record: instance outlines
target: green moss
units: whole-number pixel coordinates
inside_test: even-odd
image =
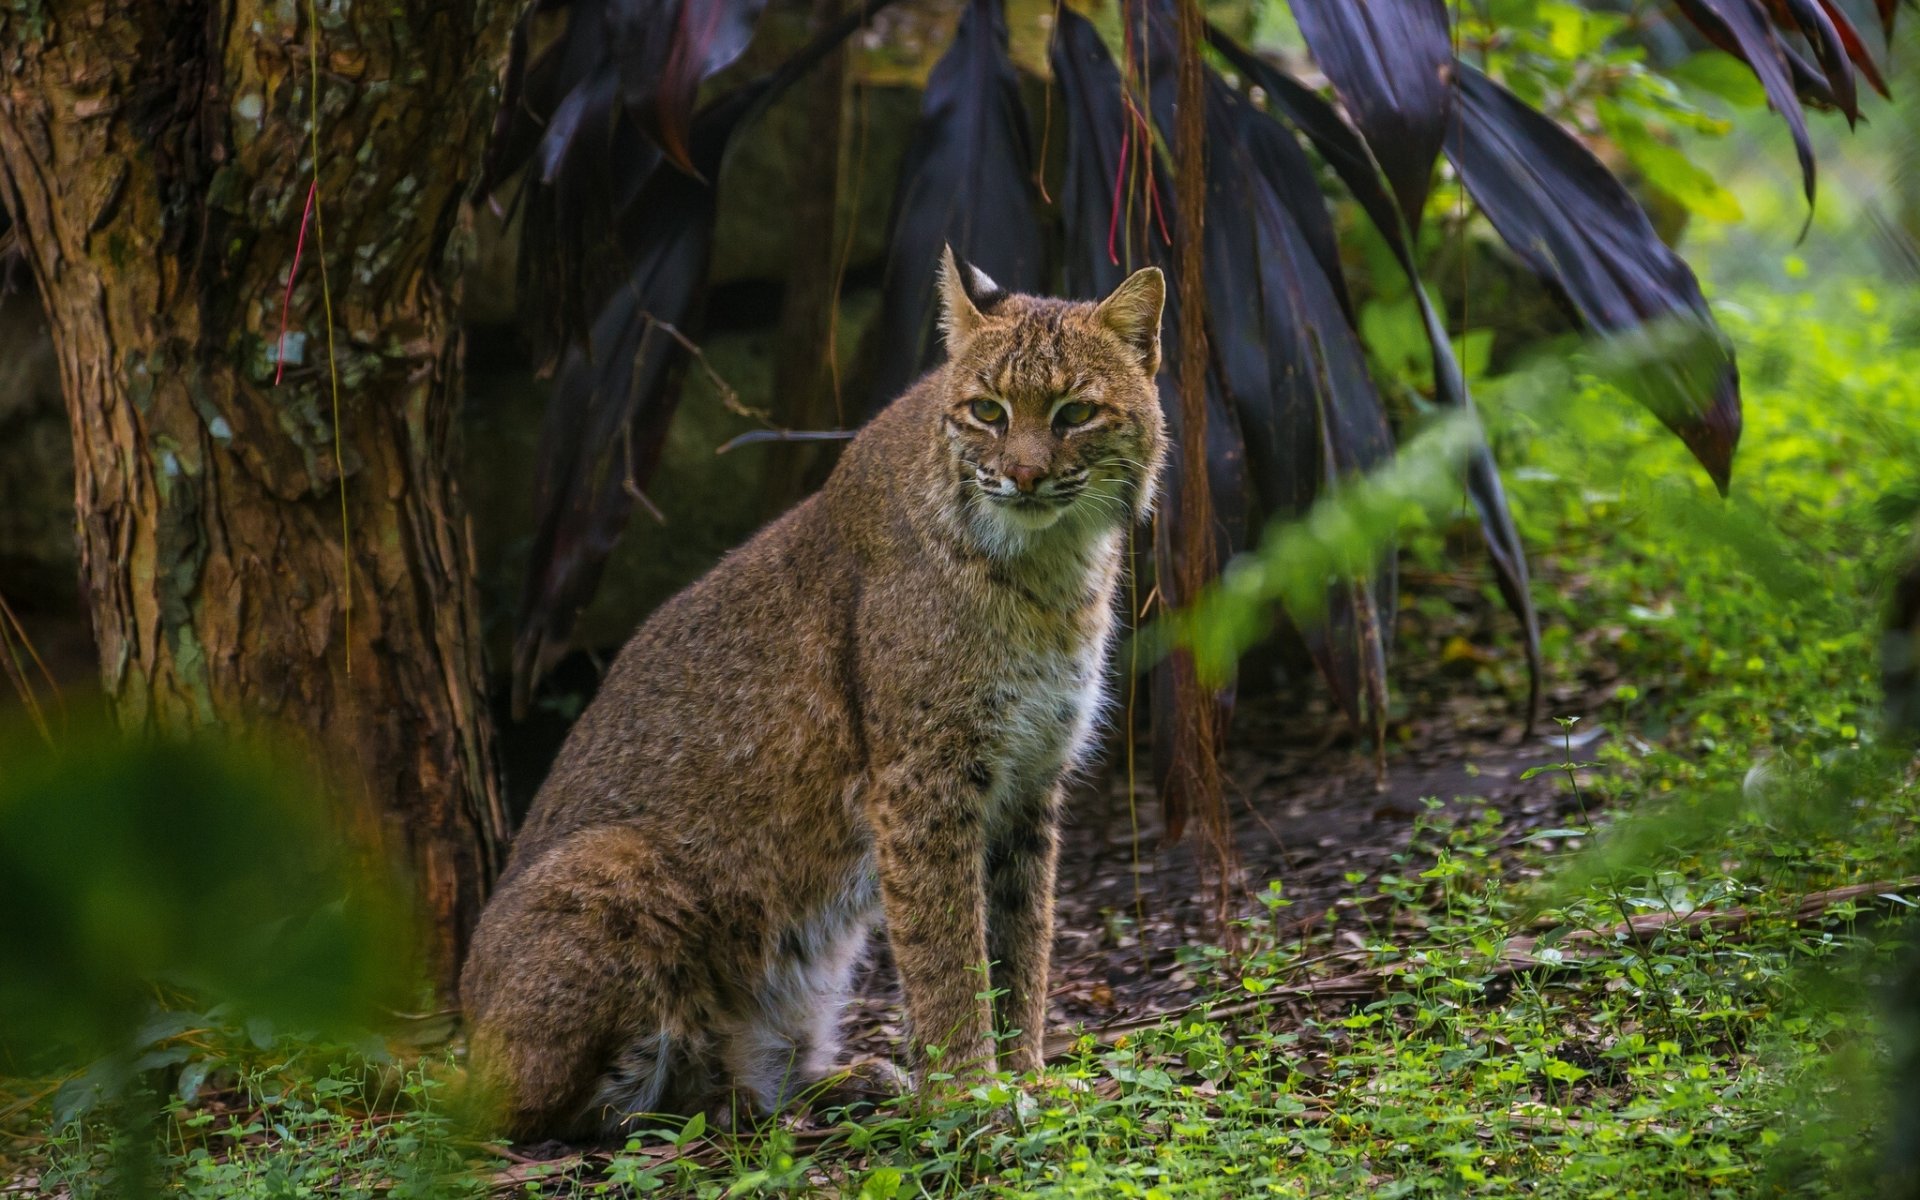
[[[126,391],[137,412],[144,415],[151,409],[155,384],[154,372],[146,357],[130,350],[123,359]]]

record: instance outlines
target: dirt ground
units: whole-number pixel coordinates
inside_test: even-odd
[[[1475,651],[1448,664],[1441,655],[1421,662],[1404,626],[1396,681],[1410,716],[1394,724],[1382,779],[1369,746],[1321,698],[1303,702],[1271,694],[1239,705],[1224,764],[1239,868],[1229,893],[1235,919],[1266,912],[1254,895],[1279,879],[1291,904],[1279,917],[1289,927],[1330,921],[1359,938],[1364,916],[1354,897],[1373,894],[1372,880],[1404,852],[1429,798],[1458,813],[1486,807],[1499,811],[1508,839],[1569,822],[1575,805],[1557,771],[1522,780],[1526,768],[1566,761],[1568,735],[1576,758],[1586,758],[1608,732],[1592,716],[1609,688],[1604,668],[1547,690],[1546,717],[1527,735],[1515,701],[1458,668],[1514,649],[1489,640],[1456,642]],[[1070,805],[1058,881],[1050,1038],[1148,1019],[1203,999],[1180,951],[1222,941],[1210,852],[1193,832],[1166,846],[1158,802],[1150,790],[1145,733],[1134,739],[1134,786],[1129,788],[1125,745],[1116,737],[1108,766],[1082,785]],[[903,1031],[899,992],[882,939],[877,938],[843,1028],[854,1053],[898,1054]],[[1463,624],[1484,635],[1491,614],[1468,599],[1447,626],[1450,639]],[[1550,718],[1580,716],[1570,736]]]

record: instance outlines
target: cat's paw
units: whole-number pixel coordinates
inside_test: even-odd
[[[818,1082],[807,1094],[809,1109],[814,1113],[850,1108],[856,1105],[874,1106],[915,1092],[913,1081],[905,1071],[886,1058],[869,1057],[856,1060]]]

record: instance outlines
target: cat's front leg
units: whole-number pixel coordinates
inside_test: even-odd
[[[873,831],[877,871],[890,945],[903,987],[916,1058],[923,1067],[929,1045],[942,1048],[937,1068],[961,1077],[993,1069],[994,1058],[985,966],[987,961],[984,880],[984,784],[928,761],[905,763],[875,774],[867,805]]]
[[[998,1027],[1012,1037],[1001,1046],[1001,1066],[1016,1073],[1035,1070],[1042,1066],[1053,924],[1054,885],[1058,853],[1058,812],[1060,800],[1057,787],[1041,791],[1030,802],[1019,804],[1006,814],[988,840],[986,854],[988,940],[994,990],[1003,993],[998,1000]]]

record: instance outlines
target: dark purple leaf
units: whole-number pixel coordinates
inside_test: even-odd
[[[1061,9],[1051,58],[1066,124],[1067,173],[1062,190],[1065,272],[1068,294],[1085,299],[1102,298],[1137,268],[1153,264],[1172,274],[1174,215],[1160,207],[1170,191],[1148,128],[1135,117],[1126,102],[1118,69],[1091,23],[1070,9]],[[1246,546],[1249,489],[1242,437],[1215,370],[1208,373],[1208,460],[1221,562]],[[1178,374],[1178,341],[1165,338],[1159,383],[1163,410],[1176,443],[1180,437],[1180,407],[1173,391]],[[1178,329],[1180,299],[1176,291],[1168,294],[1162,328]],[[1170,525],[1175,521],[1177,486],[1167,487],[1160,512]]]
[[[539,145],[536,165],[539,169],[538,179],[544,184],[553,183],[582,125],[590,112],[600,119],[598,123],[604,133],[605,118],[610,109],[617,80],[607,76],[599,76],[588,80],[569,93],[554,112]]]
[[[569,14],[565,31],[537,55],[529,58],[530,25],[535,15],[531,9],[514,28],[503,85],[503,99],[490,139],[479,191],[490,196],[530,160],[564,98],[580,86],[606,73],[604,14],[599,5],[589,5]]]
[[[617,227],[664,155],[688,172],[696,169],[686,142],[692,106],[702,83],[740,57],[767,0],[550,0],[527,12],[511,40],[503,106],[488,149],[482,189],[489,194],[526,169],[514,202],[524,205],[519,276],[523,318],[543,359],[550,363],[563,354],[569,333],[587,326],[624,277]],[[540,53],[529,58],[530,25],[536,13],[565,9],[566,25]]]
[[[1840,32],[1820,0],[1779,0],[1793,23],[1806,38],[1825,76],[1836,107],[1848,118],[1851,126],[1859,117],[1857,92],[1852,64]]]
[[[1847,13],[1832,0],[1820,0],[1821,6],[1832,23],[1850,61],[1882,97],[1890,97],[1889,90],[1870,49]]]
[[[1273,121],[1242,121],[1242,140],[1260,175],[1297,226],[1349,325],[1356,321],[1340,258],[1337,235],[1312,163],[1295,138]],[[1232,106],[1244,103],[1216,76],[1210,78],[1210,85],[1221,94],[1220,101]]]
[[[1816,193],[1816,168],[1789,52],[1780,41],[1755,0],[1674,0],[1675,6],[1693,22],[1711,42],[1747,63],[1761,84],[1771,104],[1790,126],[1803,176],[1803,188],[1810,207]]]
[[[1296,516],[1343,473],[1370,468],[1392,455],[1392,436],[1345,304],[1337,258],[1317,250],[1313,230],[1328,227],[1325,205],[1297,142],[1209,74],[1205,115],[1209,156],[1204,235],[1210,345],[1246,448],[1248,475],[1265,517]],[[1391,615],[1392,573],[1388,562],[1373,588],[1332,580],[1322,621],[1304,631],[1309,649],[1342,707],[1359,723],[1370,706],[1375,722],[1384,720],[1384,706],[1367,703],[1386,694],[1382,611]],[[1162,5],[1151,10],[1134,40],[1144,78],[1156,81],[1151,105],[1165,137],[1173,117],[1171,27]]]
[[[1298,144],[1209,73],[1205,115],[1209,159],[1204,238],[1210,347],[1246,447],[1247,471],[1264,517],[1296,516],[1343,473],[1371,468],[1392,454],[1393,438],[1352,323],[1326,206]],[[1320,621],[1302,630],[1308,649],[1328,680],[1335,699],[1360,724],[1370,714],[1377,735],[1385,716],[1385,629],[1393,611],[1394,573],[1390,554],[1371,588],[1352,581],[1332,581]],[[1155,82],[1151,106],[1165,136],[1172,123],[1173,39],[1165,5],[1153,7],[1134,40],[1143,76]]]
[[[1406,227],[1362,138],[1325,99],[1210,27],[1209,40],[1248,80],[1266,91],[1271,111],[1301,132],[1337,174],[1380,231],[1406,275],[1425,326],[1433,358],[1438,399],[1453,407],[1472,411],[1472,403],[1443,322],[1434,307],[1421,279]],[[1469,454],[1466,476],[1467,490],[1477,512],[1499,590],[1521,625],[1529,672],[1528,724],[1537,718],[1543,667],[1537,613],[1531,598],[1529,565],[1491,450],[1480,437]]]
[[[1104,296],[1137,267],[1152,264],[1172,273],[1174,215],[1164,208],[1172,194],[1149,128],[1127,101],[1118,69],[1092,24],[1071,9],[1059,10],[1051,59],[1065,125],[1066,173],[1061,191],[1066,287],[1070,295],[1090,299]],[[1219,562],[1247,546],[1250,492],[1245,453],[1237,420],[1225,398],[1217,370],[1209,369],[1207,381],[1207,460]],[[1154,578],[1161,603],[1173,607],[1183,602],[1169,555],[1182,520],[1178,481],[1169,479],[1162,488],[1151,553],[1142,547],[1136,555],[1135,578]],[[1164,659],[1153,666],[1146,697],[1152,717],[1152,761],[1157,794],[1167,796],[1173,763],[1174,662]],[[1176,339],[1166,338],[1158,384],[1176,464],[1185,432],[1176,385],[1180,350]],[[1223,726],[1232,708],[1233,692],[1230,686],[1216,694],[1217,716]],[[1162,326],[1178,329],[1179,297],[1170,291]],[[1179,837],[1177,822],[1165,830],[1169,842]]]
[[[572,0],[567,4],[570,20],[578,17],[589,5],[598,10],[596,23],[604,30],[603,52],[611,63],[622,106],[635,114],[654,105],[662,91],[687,91],[698,86],[698,79],[687,79],[687,71],[698,62],[698,56],[682,53],[671,78],[667,66],[678,48],[686,45],[690,37],[688,6],[681,0]]]
[[[738,59],[747,46],[767,0],[618,0],[610,8],[609,27],[612,54],[618,68],[622,101],[673,162],[687,170],[694,169],[686,144],[696,98],[703,82]]]
[[[1795,93],[1803,104],[1818,109],[1830,109],[1838,107],[1838,102],[1824,74],[1791,45],[1781,41],[1779,51],[1786,62]]]
[[[513,667],[515,716],[523,715],[532,688],[566,649],[573,624],[593,595],[605,563],[627,523],[636,497],[657,461],[660,442],[678,399],[677,387],[667,387],[681,349],[666,327],[686,326],[699,296],[711,248],[715,199],[711,186],[695,176],[669,169],[656,171],[640,202],[650,214],[646,239],[636,246],[630,279],[608,299],[587,338],[566,351],[545,415],[535,477],[535,528],[517,628]],[[731,128],[704,129],[696,122],[693,149],[714,161]]]
[[[1690,268],[1659,239],[1646,216],[1615,177],[1576,139],[1483,74],[1461,64],[1458,117],[1447,150],[1459,176],[1505,242],[1543,278],[1555,286],[1587,326],[1604,333],[1617,333],[1675,319],[1696,325],[1718,353],[1710,379],[1703,382],[1677,364],[1645,373],[1642,399],[1686,443],[1724,494],[1742,423],[1737,370]]]
[[[1066,233],[1063,264],[1069,294],[1089,300],[1105,296],[1139,265],[1169,266],[1171,247],[1170,185],[1145,120],[1129,105],[1116,64],[1091,22],[1068,7],[1059,11],[1050,53],[1065,133],[1065,171],[1060,206]]]
[[[934,273],[943,244],[1011,291],[1038,291],[1045,283],[1044,245],[1035,213],[1029,133],[1015,73],[1007,54],[1007,32],[999,0],[970,0],[949,50],[933,69],[894,197],[870,404],[875,411],[899,394],[939,357],[939,346],[932,332],[935,303]]]
[[[1417,232],[1436,161],[1450,120],[1452,49],[1444,0],[1294,0],[1292,11],[1308,45],[1344,103],[1385,174],[1410,229]]]
[[[592,262],[618,280],[596,300],[596,315],[588,332],[569,339],[543,425],[535,482],[535,529],[513,649],[514,711],[522,714],[533,686],[565,649],[577,615],[592,598],[602,571],[658,461],[677,401],[683,337],[698,309],[710,255],[716,207],[713,180],[731,137],[887,0],[872,0],[823,31],[773,73],[733,90],[704,107],[691,128],[689,173],[657,164],[602,233],[605,254]],[[563,170],[553,195],[565,199],[574,167]]]
[[[1211,163],[1208,218],[1209,300],[1216,327],[1234,322],[1220,337],[1233,339],[1242,349],[1220,354],[1229,371],[1227,387],[1241,423],[1256,493],[1270,516],[1296,517],[1343,474],[1372,468],[1392,456],[1392,434],[1341,296],[1342,288],[1313,247],[1308,228],[1326,214],[1317,190],[1305,210],[1292,206],[1304,197],[1284,179],[1305,159],[1291,137],[1214,79],[1208,93]],[[1358,721],[1370,707],[1377,726],[1386,713],[1368,700],[1385,695],[1385,658],[1377,600],[1391,613],[1391,563],[1384,562],[1377,593],[1345,581],[1333,583],[1324,622],[1306,630],[1308,648],[1326,675],[1338,702]],[[1248,374],[1263,357],[1264,372]]]

